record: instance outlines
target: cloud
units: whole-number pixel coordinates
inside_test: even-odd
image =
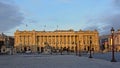
[[[98,18],[88,21],[89,22],[87,27],[83,29],[86,29],[84,30],[88,29],[93,30],[97,29],[99,31],[100,35],[107,34],[111,33],[110,32],[110,30],[113,26],[115,30],[116,30],[120,29],[120,21],[119,17],[120,19],[120,14],[111,14],[107,15],[103,16],[105,17],[101,16]]]
[[[95,19],[90,19],[88,22],[92,23],[91,25],[90,24],[87,24],[90,25],[90,26],[87,26],[85,29],[91,29],[92,31],[93,29],[97,29],[99,31],[100,35],[103,35],[103,34],[110,34],[110,30],[113,26],[116,31],[119,29],[120,29],[120,0],[113,0],[111,5],[112,5],[114,10],[112,12],[107,13],[105,12],[99,16],[98,16],[98,18],[95,18]],[[117,11],[117,13],[114,13],[114,11]],[[98,23],[100,23],[98,24]],[[93,25],[91,26],[91,25]],[[117,8],[117,9],[116,9]]]
[[[0,0],[0,32],[4,32],[9,30],[15,27],[20,25],[20,23],[21,25],[24,18],[22,15],[23,14],[19,12],[19,8],[14,5],[10,4],[14,2],[13,1],[7,0]]]
[[[73,1],[71,0],[58,0],[59,2],[66,3],[71,3]]]
[[[114,8],[120,9],[120,0],[113,0],[112,5],[113,3]]]
[[[0,2],[9,4],[13,4],[15,2],[12,0],[0,0]]]

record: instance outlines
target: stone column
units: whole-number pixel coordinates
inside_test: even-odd
[[[29,35],[28,37],[28,47],[29,45]]]
[[[48,37],[50,36],[46,36],[46,40],[47,38],[46,42],[49,43],[49,38]]]
[[[50,39],[51,41],[50,42],[51,44],[49,45],[53,45],[53,36],[51,35]]]
[[[71,35],[69,37],[70,41],[69,46],[70,44],[70,50],[72,46]]]
[[[55,36],[55,49],[56,47],[56,34]]]
[[[40,46],[43,46],[43,37],[44,36],[40,35],[40,41],[41,39]]]
[[[65,48],[67,44],[67,42],[66,44],[67,39],[65,34]]]
[[[58,46],[60,49],[60,34],[58,37]]]
[[[45,37],[43,34],[43,38],[42,47],[44,47]]]

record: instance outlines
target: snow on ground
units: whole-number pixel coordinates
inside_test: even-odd
[[[89,54],[88,55],[84,55],[80,57],[79,56],[71,55],[39,55],[41,54],[37,55],[0,55],[0,68],[119,68],[120,66],[120,62],[110,62],[109,60],[105,60],[100,57],[104,57],[100,55],[107,55],[108,57],[109,53],[105,54],[94,54],[92,59],[88,58]],[[108,58],[107,56],[106,58]]]

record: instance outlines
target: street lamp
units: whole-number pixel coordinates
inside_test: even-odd
[[[19,51],[23,52],[22,45],[22,38],[21,40],[22,37],[20,35],[20,48],[21,50]]]
[[[56,54],[57,56],[58,48],[58,40],[56,43]]]
[[[79,56],[81,56],[81,45],[79,40]]]
[[[76,42],[72,42],[73,46],[75,43],[75,51],[77,57],[77,43]]]
[[[90,38],[90,53],[89,58],[93,58],[91,54],[91,46],[92,42],[91,39],[91,35]]]
[[[111,62],[116,62],[114,54],[114,30],[113,26],[111,30],[112,42],[112,58]]]
[[[63,49],[61,45],[60,52],[62,56],[62,49]]]
[[[75,45],[76,55],[77,57],[77,43],[75,41]]]

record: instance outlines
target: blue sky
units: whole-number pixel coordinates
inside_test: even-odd
[[[111,28],[110,24],[113,24],[111,23],[109,24],[108,20],[111,19],[109,16],[113,17],[116,13],[116,15],[119,14],[119,10],[116,9],[114,5],[117,0],[13,0],[14,6],[18,6],[17,7],[24,18],[25,19],[20,22],[21,24],[17,26],[6,31],[13,33],[14,33],[16,29],[23,30],[31,30],[35,29],[36,30],[40,30],[53,31],[57,29],[57,24],[59,29],[63,30],[62,29],[66,30],[70,29],[79,30],[79,29],[86,30],[92,30],[96,29],[101,32],[99,33],[105,33],[104,28],[107,29],[109,25],[110,27]],[[43,26],[47,25],[46,26],[46,27]],[[27,28],[26,26],[27,23]]]

